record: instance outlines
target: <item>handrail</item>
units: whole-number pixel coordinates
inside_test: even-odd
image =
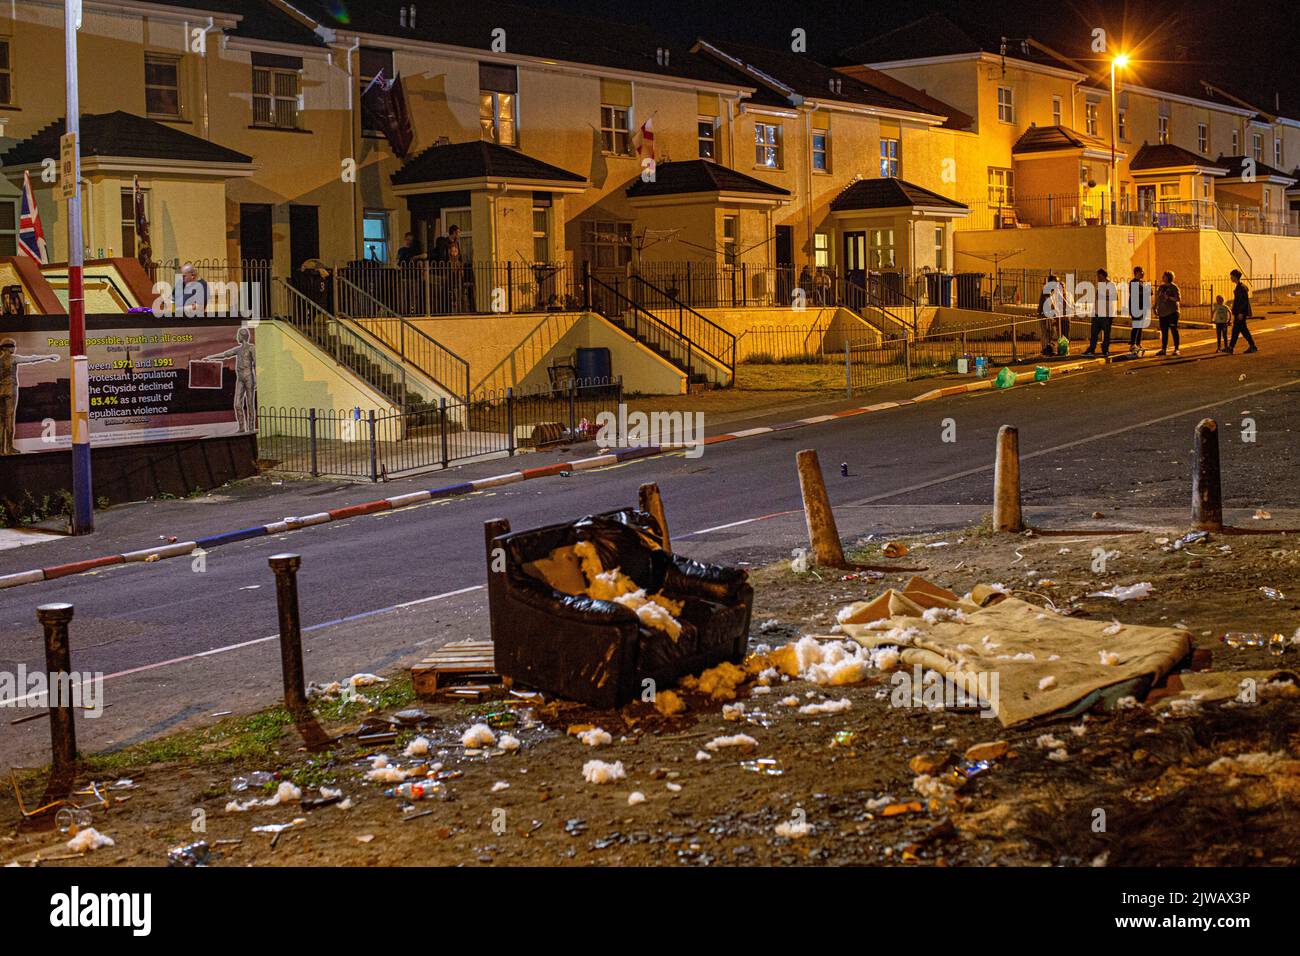
[[[1250,255],[1216,200],[1213,204],[1216,215],[1216,232],[1220,233],[1221,239],[1223,230],[1229,232],[1240,252],[1240,256],[1244,258],[1246,267],[1243,271],[1249,276],[1253,276],[1253,259]],[[1228,245],[1227,240],[1223,240],[1228,247],[1230,253],[1237,261],[1238,266],[1242,265],[1241,259],[1231,245]],[[1220,220],[1223,224],[1222,228],[1217,227]]]
[[[589,308],[619,325],[630,314],[634,338],[663,354],[675,365],[689,376],[696,374],[695,347],[693,341],[681,335],[653,314],[626,295],[593,275],[588,274],[587,278],[590,301]],[[616,313],[607,302],[596,302],[600,290],[613,298],[614,303],[623,308]]]
[[[628,277],[657,296],[671,308],[675,307],[678,312],[677,333],[692,343],[696,350],[722,364],[734,380],[736,348],[736,339],[735,335],[637,273],[633,273]],[[689,315],[693,320],[691,330],[687,331],[685,319]]]
[[[401,405],[407,405],[407,381],[405,364],[395,361],[357,328],[351,327],[308,298],[282,278],[272,277],[273,288],[277,294],[272,304],[272,313],[305,332],[313,343],[328,354],[340,365],[345,365],[375,389]],[[343,340],[357,354],[374,365],[384,367],[394,382],[400,382],[400,395],[395,397],[371,375],[344,360],[341,347]]]
[[[884,338],[889,337],[891,330],[874,320],[870,310],[874,310],[898,325],[906,334],[909,324],[885,307],[879,296],[874,296],[869,289],[850,281],[847,277],[833,276],[832,280],[836,290],[835,303],[847,307],[874,328]],[[913,336],[918,331],[913,327]]]
[[[379,323],[384,335],[381,341],[431,379],[435,384],[455,397],[467,400],[470,392],[470,370],[469,363],[350,280],[336,272],[334,276],[336,288],[346,294],[346,308],[340,308],[338,312],[365,328],[361,321]],[[357,316],[354,306],[359,304],[367,306],[379,315]],[[457,380],[463,382],[463,388],[449,383]],[[345,297],[335,294],[336,305]],[[415,347],[408,349],[408,336]],[[420,361],[430,357],[433,361]]]

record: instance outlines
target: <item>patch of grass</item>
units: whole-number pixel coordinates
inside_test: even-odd
[[[329,722],[346,722],[374,712],[408,707],[415,702],[416,697],[409,675],[398,679],[391,679],[382,684],[359,688],[357,693],[366,700],[351,700],[341,697],[326,701],[318,700],[313,703],[313,711],[323,720]]]
[[[211,727],[170,735],[117,750],[81,756],[82,766],[91,776],[114,777],[129,775],[129,771],[152,764],[181,762],[199,765],[233,764],[263,762],[277,756],[287,729],[293,725],[292,716],[282,707],[276,707],[249,716],[225,718]]]
[[[991,512],[986,512],[981,517],[980,521],[966,530],[966,537],[972,539],[984,539],[994,537],[993,522],[993,517]]]

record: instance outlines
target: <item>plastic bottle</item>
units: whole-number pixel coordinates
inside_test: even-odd
[[[1264,647],[1268,642],[1263,634],[1256,632],[1226,632],[1222,638],[1222,642],[1230,648],[1239,649],[1249,647]]]
[[[398,786],[384,791],[386,796],[399,798],[414,801],[426,799],[435,795],[442,788],[436,781],[407,781]]]

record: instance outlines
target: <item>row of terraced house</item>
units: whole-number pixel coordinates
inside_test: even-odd
[[[215,279],[253,263],[312,297],[302,278],[339,272],[354,293],[400,314],[561,311],[589,304],[593,283],[619,289],[628,274],[642,275],[665,299],[695,307],[786,307],[800,295],[820,306],[861,288],[877,304],[989,306],[1006,274],[1170,269],[1185,281],[1218,280],[1236,267],[1251,276],[1300,274],[1300,127],[1281,103],[1170,61],[1144,63],[1141,48],[1110,85],[1111,58],[1090,52],[1090,36],[1029,39],[1005,24],[966,28],[937,14],[885,34],[844,37],[847,48],[818,54],[747,46],[707,37],[676,45],[644,27],[601,24],[517,7],[375,2],[347,5],[322,0],[85,0],[80,34],[83,231],[90,260],[139,257],[135,195],[142,195],[152,263],[196,262]],[[66,260],[65,206],[48,174],[63,128],[63,4],[24,0],[0,12],[0,257],[14,253],[22,174],[30,173],[53,261]],[[398,263],[413,251],[445,261],[452,227],[458,235],[458,270],[411,282]],[[381,89],[400,77],[401,110],[390,95],[375,109],[376,76]],[[487,333],[482,327],[462,339],[465,352]]]

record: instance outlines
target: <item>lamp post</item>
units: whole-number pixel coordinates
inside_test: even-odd
[[[73,179],[68,196],[69,355],[71,364],[71,411],[73,490],[72,532],[76,535],[93,533],[93,502],[89,426],[88,362],[85,341],[84,262],[80,196],[79,139],[79,109],[77,35],[81,19],[81,0],[65,0],[66,96],[66,132],[73,141],[72,171],[63,171]]]
[[[1117,218],[1116,186],[1117,182],[1117,116],[1118,112],[1116,86],[1116,70],[1124,68],[1129,62],[1128,56],[1122,52],[1111,59],[1110,70],[1111,134],[1111,153],[1109,187],[1111,198],[1111,207],[1110,224],[1115,226]]]

